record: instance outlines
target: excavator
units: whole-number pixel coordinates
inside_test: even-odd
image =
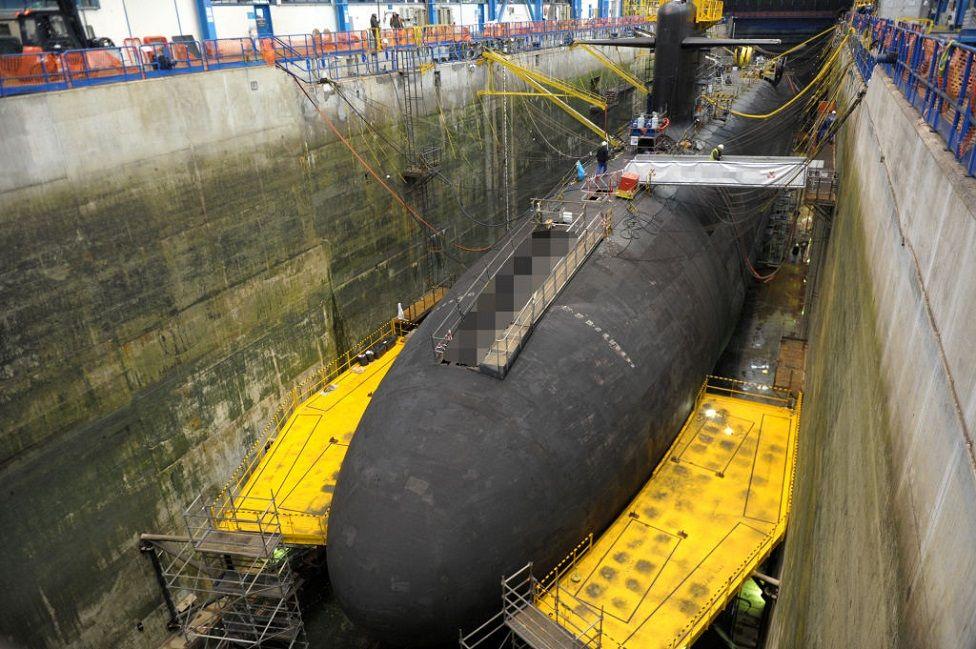
[[[0,37],[0,54],[46,52],[54,52],[101,47],[113,47],[114,43],[108,38],[90,38],[81,19],[76,0],[56,0],[53,4],[49,2],[40,3],[36,8],[28,8],[15,13],[12,20],[8,21],[19,33],[19,38],[12,34]]]

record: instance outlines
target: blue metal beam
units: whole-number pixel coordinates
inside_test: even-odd
[[[426,0],[427,16],[427,20],[428,24],[437,24],[436,0]]]
[[[196,0],[197,17],[200,26],[201,40],[207,40],[217,38],[216,30],[211,2],[211,0]]]
[[[349,20],[348,7],[348,0],[335,0],[336,22],[336,31],[352,31],[352,26]]]
[[[530,18],[530,20],[535,21],[543,20],[543,0],[528,0],[528,2],[526,3]]]
[[[608,17],[609,13],[609,0],[597,0],[598,8],[598,18],[604,18]]]
[[[571,18],[575,20],[583,18],[582,13],[582,0],[572,0],[570,5],[571,11]]]
[[[502,0],[501,5],[496,7],[497,11],[494,15],[493,20],[496,21],[501,21],[507,8],[508,4],[508,0]],[[493,0],[493,4],[497,4]]]

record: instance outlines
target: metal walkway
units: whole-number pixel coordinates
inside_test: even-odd
[[[499,623],[517,634],[514,623],[529,609],[535,620],[541,613],[564,628],[582,647],[678,648],[691,646],[784,536],[791,504],[802,394],[711,376],[700,392],[693,411],[672,446],[640,493],[596,542],[586,541],[541,581],[531,577],[531,564],[503,583],[503,612],[462,640],[461,647],[477,647],[485,637],[497,638]],[[531,592],[516,603],[508,593],[519,588],[513,581],[532,583]],[[519,634],[533,648],[549,647],[551,642],[535,643]]]

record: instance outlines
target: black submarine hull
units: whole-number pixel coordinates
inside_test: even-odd
[[[644,483],[677,434],[705,375],[713,368],[738,318],[748,275],[744,261],[761,221],[758,196],[735,201],[729,211],[715,190],[698,189],[641,196],[635,204],[642,219],[634,219],[618,206],[613,240],[602,242],[544,315],[504,380],[435,361],[429,336],[459,295],[451,292],[412,337],[371,401],[345,458],[334,497],[328,535],[328,566],[334,592],[349,618],[389,644],[417,647],[456,641],[459,628],[470,629],[499,607],[500,578],[532,560],[541,576],[583,538],[606,528]],[[787,154],[793,129],[787,123],[760,138],[751,136],[756,124],[735,119],[703,136],[712,143],[725,142],[727,154]],[[782,104],[790,93],[762,83],[739,102],[740,109],[758,113]],[[485,263],[482,259],[455,286],[467,286]]]

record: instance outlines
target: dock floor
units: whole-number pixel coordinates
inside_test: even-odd
[[[267,506],[268,499],[273,497],[278,508],[282,539],[288,544],[321,545],[325,543],[328,514],[340,468],[353,435],[373,394],[404,346],[404,340],[401,336],[390,349],[378,359],[364,366],[355,365],[338,376],[326,389],[316,392],[294,411],[269,449],[243,486],[235,504],[239,511],[263,511]]]
[[[732,388],[721,394],[706,388],[667,455],[629,507],[576,563],[558,577],[558,587],[550,587],[540,599],[540,607],[567,627],[585,628],[591,623],[593,610],[603,609],[602,646],[648,649],[689,647],[783,537],[790,506],[795,465],[801,396],[764,388],[759,398]]]

